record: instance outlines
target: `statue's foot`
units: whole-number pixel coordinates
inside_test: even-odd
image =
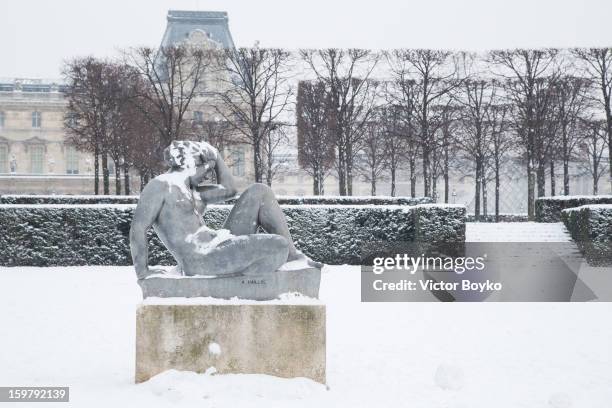
[[[325,265],[323,263],[312,260],[300,251],[296,250],[295,254],[290,254],[288,257],[287,262],[300,261],[301,261],[305,262],[308,266],[320,269]]]

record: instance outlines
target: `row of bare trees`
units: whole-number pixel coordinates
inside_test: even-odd
[[[162,150],[175,139],[199,139],[209,141],[222,150],[233,143],[252,145],[255,181],[271,183],[279,164],[276,152],[287,144],[286,122],[280,116],[287,110],[293,89],[288,85],[288,52],[278,49],[243,48],[227,50],[209,49],[187,43],[156,49],[142,47],[126,51],[120,61],[99,60],[91,57],[73,59],[65,64],[64,75],[69,85],[67,93],[68,107],[65,119],[68,142],[94,155],[95,194],[100,193],[99,176],[101,166],[104,194],[110,193],[109,158],[115,163],[116,181],[115,192],[121,194],[120,171],[124,171],[125,183],[124,192],[129,194],[129,169],[137,169],[143,183],[163,170]],[[208,117],[204,118],[200,110],[207,110]],[[202,117],[196,118],[195,111]]]
[[[299,165],[313,177],[313,193],[323,195],[326,176],[335,175],[340,195],[352,195],[354,179],[361,176],[371,183],[373,195],[378,181],[389,176],[392,196],[396,194],[397,177],[403,169],[409,174],[411,195],[416,196],[417,180],[422,180],[423,195],[438,198],[440,183],[444,183],[444,201],[449,201],[451,171],[474,178],[476,213],[486,206],[487,183],[495,183],[497,209],[503,165],[511,158],[520,160],[526,171],[529,215],[533,215],[534,198],[545,195],[548,175],[551,194],[555,194],[557,165],[563,168],[563,186],[559,191],[569,195],[570,163],[581,162],[596,184],[609,164],[612,127],[610,100],[612,89],[612,51],[607,48],[566,50],[505,50],[476,55],[471,53],[427,50],[396,50],[382,53],[356,49],[302,50],[296,53],[258,47],[222,50],[185,44],[157,49],[139,48],[126,51],[121,61],[101,61],[88,57],[67,62],[64,72],[69,84],[66,125],[71,143],[94,154],[96,178],[101,164],[104,194],[109,193],[109,157],[115,164],[116,193],[121,193],[120,171],[125,172],[125,193],[129,192],[129,169],[137,170],[143,181],[162,171],[161,154],[164,147],[177,138],[206,139],[222,149],[236,143],[251,145],[254,180],[271,184],[283,161],[278,153],[288,143],[290,126],[297,124]]]
[[[483,56],[469,53],[426,50],[399,50],[378,54],[357,50],[339,50],[301,51],[300,55],[315,74],[313,80],[301,82],[298,90],[297,111],[300,163],[314,178],[314,194],[322,193],[322,177],[333,171],[338,177],[340,194],[351,194],[352,176],[359,172],[370,184],[375,195],[377,180],[388,176],[391,180],[391,194],[395,195],[397,171],[400,167],[408,171],[412,196],[416,195],[417,178],[423,181],[423,195],[438,198],[439,180],[444,180],[444,201],[449,202],[449,171],[472,176],[475,184],[475,210],[477,215],[487,207],[487,183],[495,184],[495,207],[498,214],[502,168],[509,159],[520,160],[526,168],[528,214],[533,217],[535,197],[546,195],[547,174],[550,178],[550,194],[557,194],[556,167],[562,164],[563,178],[562,194],[569,194],[570,163],[578,163],[593,180],[594,194],[606,168],[610,168],[610,93],[612,85],[611,49],[539,50],[516,50],[491,51]],[[374,67],[383,65],[386,79],[374,79]]]

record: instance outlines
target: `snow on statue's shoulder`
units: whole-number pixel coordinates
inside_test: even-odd
[[[192,194],[187,186],[187,182],[188,178],[194,174],[195,170],[193,169],[188,169],[181,171],[173,171],[161,174],[154,179],[162,182],[167,183],[170,192],[173,186],[177,187],[184,195],[188,196]]]

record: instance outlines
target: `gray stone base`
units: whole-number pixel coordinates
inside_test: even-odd
[[[211,297],[225,299],[236,297],[244,299],[261,300],[274,300],[284,293],[296,292],[308,297],[318,298],[321,275],[321,270],[316,268],[307,268],[295,270],[280,270],[264,275],[209,278],[197,277],[158,277],[152,276],[138,281],[143,293],[143,298],[152,297]]]
[[[326,305],[313,304],[299,305],[268,303],[261,304],[143,304],[137,309],[136,344],[136,366],[135,381],[140,383],[168,369],[203,372],[212,367],[219,373],[267,374],[285,378],[306,377],[322,383],[326,382]]]

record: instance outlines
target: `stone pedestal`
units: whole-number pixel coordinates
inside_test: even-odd
[[[136,346],[136,382],[140,383],[168,369],[185,370],[201,373],[212,367],[219,373],[267,374],[286,378],[305,377],[322,383],[326,382],[326,310],[323,304],[290,304],[253,302],[241,304],[228,303],[210,304],[150,304],[145,302],[137,309]]]

